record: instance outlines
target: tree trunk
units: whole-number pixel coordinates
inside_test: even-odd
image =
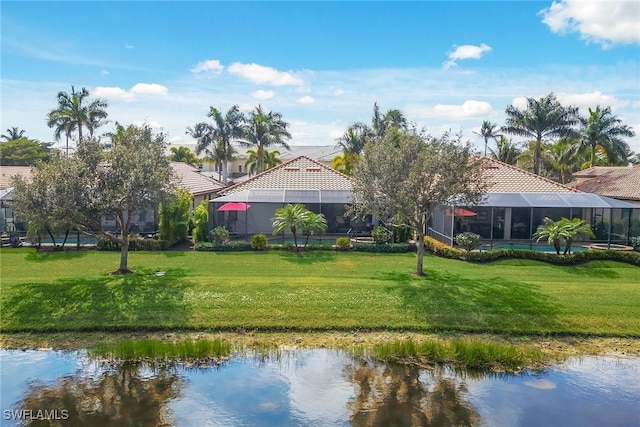
[[[47,228],[47,231],[50,236],[51,237],[54,250],[55,250],[56,246],[55,238],[50,228]]]
[[[264,171],[264,146],[260,145],[257,150],[256,157],[257,155],[256,164],[256,174],[258,174]]]
[[[122,273],[128,273],[128,260],[129,238],[129,213],[127,209],[122,211],[121,226],[121,249],[120,264],[119,271]]]
[[[424,233],[419,229],[416,233],[417,260],[416,275],[420,276],[424,276],[423,266],[424,250]]]
[[[61,246],[63,249],[65,245],[69,234],[69,230],[67,229],[65,233],[65,236]]]
[[[229,176],[228,167],[228,161],[225,159],[222,163],[222,182],[225,186],[227,184],[228,180],[228,174]]]

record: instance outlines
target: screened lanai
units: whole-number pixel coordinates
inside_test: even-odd
[[[484,242],[491,245],[502,242],[526,242],[534,244],[533,235],[546,217],[556,221],[562,218],[581,218],[591,225],[595,238],[590,240],[595,242],[628,245],[631,237],[640,236],[640,206],[623,201],[590,193],[570,192],[563,193],[555,192],[540,192],[536,193],[488,193],[482,203],[475,207],[463,206],[442,206],[435,210],[430,219],[428,234],[446,243],[453,245],[456,235],[462,232],[472,232],[480,235]],[[464,208],[465,213],[461,214],[460,208]]]

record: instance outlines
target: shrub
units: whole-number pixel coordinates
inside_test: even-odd
[[[457,234],[456,239],[456,243],[468,252],[470,252],[478,247],[480,242],[481,236],[475,233],[467,232]]]
[[[199,242],[194,245],[194,250],[199,251],[230,252],[245,251],[253,250],[252,249],[251,243],[242,241],[233,241],[223,244],[218,244],[210,242]]]
[[[415,245],[407,243],[381,244],[357,243],[356,241],[353,245],[354,251],[366,252],[381,253],[403,253],[410,252],[415,250]]]
[[[211,237],[211,241],[216,245],[222,245],[226,244],[229,240],[229,233],[225,226],[219,226],[210,231]]]
[[[194,242],[203,242],[207,241],[208,228],[209,214],[208,216],[209,203],[207,200],[203,200],[194,211],[193,218],[194,227],[192,233]]]
[[[371,233],[373,240],[376,244],[384,244],[389,242],[391,238],[391,233],[384,227],[385,226],[379,225],[374,228]]]
[[[172,244],[186,240],[189,227],[189,211],[191,203],[191,196],[189,192],[179,188],[171,198],[160,205],[159,214],[159,237],[163,240],[167,240]]]
[[[463,256],[463,252],[446,244],[442,243],[435,239],[427,236],[425,236],[424,241],[425,249],[429,252],[441,257],[453,259],[461,259]]]
[[[129,251],[160,251],[169,249],[171,245],[168,241],[160,239],[143,239],[136,236],[131,236],[129,239]],[[121,251],[121,243],[118,241],[103,237],[98,237],[96,245],[98,250],[107,251]]]
[[[323,243],[319,244],[315,243],[316,244],[310,244],[306,247],[310,250],[325,250],[329,251],[333,249],[333,245],[329,243]]]
[[[345,250],[350,250],[351,248],[351,242],[350,238],[346,237],[340,237],[336,239],[336,249],[344,251]]]
[[[269,246],[266,235],[262,233],[258,233],[258,234],[253,235],[251,239],[251,248],[255,250],[264,250],[268,248]]]
[[[631,238],[631,243],[634,248],[635,251],[639,251],[640,253],[640,236],[636,236]]]

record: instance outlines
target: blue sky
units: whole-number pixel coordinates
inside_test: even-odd
[[[56,106],[56,92],[81,86],[109,102],[109,119],[124,124],[146,122],[167,132],[172,144],[193,144],[185,128],[205,119],[210,106],[225,110],[236,103],[247,113],[260,103],[268,110],[279,111],[290,124],[293,145],[332,145],[351,122],[370,120],[374,101],[383,109],[400,108],[412,121],[437,135],[449,129],[480,145],[480,138],[474,134],[485,119],[502,125],[507,105],[521,105],[526,97],[539,97],[553,91],[564,104],[578,106],[585,115],[588,107],[604,105],[640,134],[640,2],[564,0],[553,2],[426,1],[422,2],[65,2],[1,1],[1,71],[2,109],[0,130],[18,125],[32,138],[51,141],[54,133],[46,125],[45,115]],[[628,141],[635,152],[640,151],[640,135]],[[111,131],[113,122],[100,130]]]

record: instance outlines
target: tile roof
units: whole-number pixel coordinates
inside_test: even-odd
[[[180,162],[171,162],[171,165],[175,172],[178,178],[178,186],[188,191],[192,196],[205,194],[216,193],[224,186],[214,179],[200,173],[199,169],[193,166]]]
[[[597,194],[613,198],[627,200],[640,200],[640,165],[636,165],[631,167],[624,166],[616,167],[606,167],[596,166],[577,172],[573,174],[574,180],[568,185],[578,190]]]
[[[31,178],[32,174],[32,166],[0,166],[0,189],[5,189],[13,186],[12,181],[13,176],[19,175],[27,179]]]
[[[544,177],[539,176],[516,167],[491,158],[485,157],[485,165],[484,174],[489,183],[488,192],[497,193],[508,193],[563,192],[579,192],[575,189]]]
[[[245,181],[223,189],[220,194],[226,195],[240,192],[245,190],[258,189],[303,189],[326,190],[352,190],[352,182],[351,178],[324,165],[306,156],[300,156],[259,174]]]

